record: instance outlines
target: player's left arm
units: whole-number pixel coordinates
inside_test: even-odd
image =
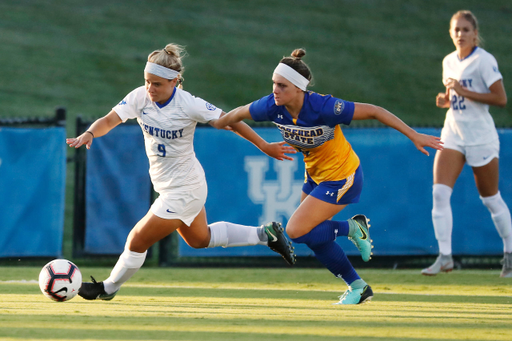
[[[399,131],[406,136],[413,142],[417,149],[428,156],[429,154],[425,147],[429,147],[438,150],[442,150],[443,147],[439,137],[419,133],[410,127],[399,118],[390,112],[383,108],[375,105],[362,103],[354,103],[354,109],[353,120],[360,120],[375,119],[384,124]]]
[[[507,103],[507,97],[502,80],[500,79],[492,84],[489,88],[490,92],[488,93],[480,93],[471,91],[464,87],[456,80],[450,77],[445,83],[446,89],[453,89],[459,95],[477,102],[500,107],[505,107]]]

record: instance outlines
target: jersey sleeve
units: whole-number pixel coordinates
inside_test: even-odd
[[[328,126],[333,127],[340,124],[348,125],[351,123],[354,113],[354,103],[337,98],[331,96],[325,101],[321,110],[323,119]]]
[[[185,92],[186,94],[184,97],[184,109],[188,116],[193,120],[200,123],[206,123],[212,120],[219,118],[222,113],[222,109],[218,108],[214,105],[206,101],[201,98],[197,97]]]
[[[272,121],[269,115],[273,104],[275,103],[274,99],[273,94],[261,98],[251,103],[249,109],[251,116],[254,121]]]
[[[141,115],[141,111],[143,107],[145,99],[145,90],[143,86],[136,89],[131,92],[118,104],[111,109],[115,111],[123,122],[126,122],[126,120],[136,118]]]
[[[447,56],[443,59],[442,66],[442,79],[443,87],[448,77],[447,73],[448,67],[448,62],[447,60],[448,56]]]
[[[495,58],[490,54],[486,54],[486,58],[484,58],[480,64],[480,69],[481,75],[485,85],[489,88],[493,84],[497,81],[503,78],[498,68],[498,64]]]

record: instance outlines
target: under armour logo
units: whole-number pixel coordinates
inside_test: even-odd
[[[334,194],[334,192],[327,191],[326,194],[327,195],[332,197]]]
[[[283,119],[284,118],[283,115],[279,114],[277,115],[278,119]]]

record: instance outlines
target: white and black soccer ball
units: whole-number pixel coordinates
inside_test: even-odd
[[[42,292],[45,296],[55,301],[61,302],[69,300],[76,296],[82,283],[82,276],[80,271],[74,263],[65,259],[56,259],[46,264],[42,269],[39,276],[39,285]]]

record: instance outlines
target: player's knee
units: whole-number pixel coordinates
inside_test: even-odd
[[[449,205],[450,203],[450,199],[452,192],[452,188],[446,185],[440,184],[434,184],[433,187],[433,198],[434,208],[435,206],[444,205]]]
[[[207,248],[209,244],[209,240],[204,240],[187,238],[186,240],[184,237],[185,242],[191,247],[195,249],[198,249]]]
[[[289,237],[293,240],[297,239],[305,235],[306,233],[297,228],[293,225],[288,224],[286,227],[286,232]]]
[[[499,215],[508,210],[508,208],[506,204],[502,198],[500,193],[498,190],[498,193],[492,196],[484,197],[480,196],[480,198],[482,202],[488,209],[492,215]]]
[[[129,238],[126,243],[125,248],[126,249],[133,252],[142,253],[146,252],[151,245],[149,245],[145,242],[142,240],[138,238]]]

